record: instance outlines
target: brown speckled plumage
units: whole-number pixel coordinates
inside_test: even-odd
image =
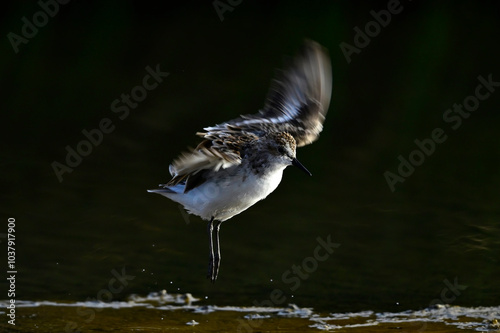
[[[244,148],[252,145],[264,136],[271,134],[276,135],[277,140],[284,140],[292,146],[294,151],[298,147],[311,143],[318,138],[330,102],[331,86],[331,74],[330,63],[326,51],[318,43],[307,41],[302,51],[291,65],[289,69],[281,72],[273,82],[264,107],[259,113],[251,115],[245,115],[225,123],[205,128],[205,132],[200,132],[196,134],[204,139],[195,149],[184,153],[175,160],[170,167],[170,172],[173,177],[166,186],[172,186],[189,181],[189,177],[198,173],[203,170],[218,170],[241,164],[242,152]],[[191,190],[191,185],[185,189]]]

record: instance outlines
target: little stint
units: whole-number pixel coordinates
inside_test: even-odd
[[[331,70],[329,57],[325,49],[314,41],[306,41],[304,47],[287,69],[281,72],[272,83],[264,108],[255,114],[241,116],[233,120],[211,127],[204,128],[205,131],[196,134],[204,139],[195,149],[184,153],[171,164],[169,169],[172,179],[166,184],[161,184],[159,189],[150,190],[181,204],[188,212],[208,221],[209,247],[209,266],[208,277],[213,283],[217,278],[220,265],[220,256],[219,234],[221,223],[240,213],[266,197],[277,188],[282,178],[283,170],[290,165],[296,166],[307,174],[312,175],[296,158],[296,148],[312,143],[318,138],[329,106],[331,94]]]

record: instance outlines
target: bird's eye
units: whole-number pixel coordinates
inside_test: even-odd
[[[283,147],[279,147],[278,150],[279,153],[283,155],[285,154],[285,149]]]

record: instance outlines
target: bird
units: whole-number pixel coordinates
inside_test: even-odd
[[[332,77],[330,60],[327,49],[313,40],[305,40],[297,55],[291,59],[283,70],[278,71],[273,80],[263,108],[254,114],[243,115],[232,120],[209,127],[205,127],[204,131],[196,133],[202,140],[195,149],[191,149],[183,153],[173,161],[169,168],[172,179],[167,183],[148,191],[162,195],[182,205],[187,212],[208,221],[207,228],[209,239],[209,267],[207,277],[214,284],[219,274],[221,257],[219,236],[221,224],[265,198],[276,189],[281,181],[284,169],[291,165],[310,175],[309,170],[296,158],[296,148],[310,144],[318,139],[329,107],[332,89]]]

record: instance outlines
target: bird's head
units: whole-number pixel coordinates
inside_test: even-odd
[[[286,132],[281,132],[272,134],[270,139],[269,152],[273,157],[273,159],[282,164],[286,166],[291,165],[296,166],[307,174],[312,175],[296,158],[296,142],[293,136]]]

